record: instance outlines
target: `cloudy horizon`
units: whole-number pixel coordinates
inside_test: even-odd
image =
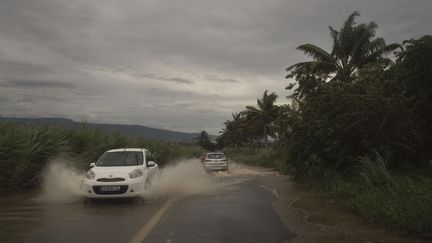
[[[328,26],[339,28],[348,15],[357,9],[362,15],[356,22],[374,21],[379,25],[377,36],[384,37],[388,43],[398,42],[432,33],[432,14],[432,0],[405,1],[401,0],[340,0],[271,0],[204,1],[194,0],[175,1],[161,0],[140,1],[136,0],[115,1],[73,0],[1,0],[0,5],[0,115],[22,117],[60,117],[97,123],[135,124],[151,127],[187,132],[197,132],[204,130],[216,135],[223,126],[223,122],[231,117],[231,113],[240,111],[247,105],[253,105],[266,89],[279,95],[279,104],[288,102],[285,86],[290,82],[284,78],[286,66],[308,59],[295,49],[299,44],[310,43],[318,45],[328,50],[331,46]]]

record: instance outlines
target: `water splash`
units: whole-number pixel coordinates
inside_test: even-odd
[[[82,199],[84,194],[82,188],[83,182],[85,175],[84,171],[79,170],[72,166],[73,162],[68,160],[62,159],[55,159],[49,163],[45,170],[43,174],[43,179],[42,184],[41,191],[40,195],[35,199],[40,202],[61,203],[69,203],[78,201]]]
[[[179,160],[160,170],[160,177],[156,179],[148,191],[144,193],[143,197],[179,195],[189,195],[211,190],[219,186],[212,176],[205,172],[200,162],[195,159],[189,159],[185,160]]]

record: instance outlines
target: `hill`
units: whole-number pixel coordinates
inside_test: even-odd
[[[199,134],[195,133],[190,133],[180,132],[162,129],[152,128],[144,126],[138,125],[110,124],[106,124],[86,123],[86,126],[94,128],[98,128],[113,132],[118,132],[130,136],[143,137],[141,138],[160,140],[175,142],[193,142],[194,138]],[[73,127],[78,126],[83,124],[72,120],[63,118],[10,118],[0,117],[0,123],[19,123],[28,124],[47,125],[51,125],[65,127]]]

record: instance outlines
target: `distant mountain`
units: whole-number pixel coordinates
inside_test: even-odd
[[[162,129],[151,128],[139,125],[106,124],[86,123],[86,126],[93,128],[100,128],[108,131],[121,133],[126,135],[140,137],[149,139],[170,141],[175,142],[193,142],[194,138],[198,136],[198,133],[190,133],[180,132]],[[0,123],[14,123],[29,124],[48,125],[52,125],[70,128],[81,125],[82,124],[69,119],[61,118],[10,118],[0,117]]]

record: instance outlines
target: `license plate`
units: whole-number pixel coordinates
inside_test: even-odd
[[[102,191],[118,191],[120,190],[120,186],[103,186],[99,189]]]

